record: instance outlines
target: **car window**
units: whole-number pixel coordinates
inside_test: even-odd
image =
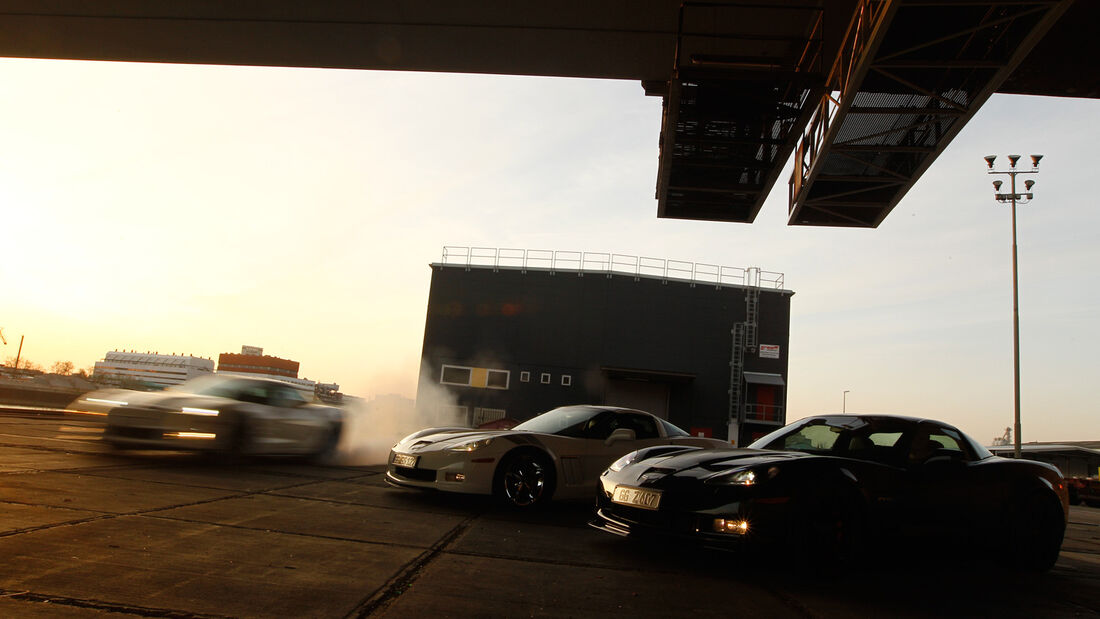
[[[663,419],[658,420],[664,429],[665,437],[683,437],[690,436],[687,432]]]
[[[891,447],[896,446],[903,433],[901,432],[879,432],[877,433],[871,433],[867,438],[873,445],[883,447]]]
[[[767,447],[797,451],[831,451],[839,435],[832,427],[824,424],[812,424],[801,427],[798,431],[783,437],[781,444],[774,444]]]
[[[636,413],[621,413],[617,415],[617,427],[629,428],[635,432],[636,439],[646,439],[657,438],[659,435],[656,422],[653,417]]]
[[[277,388],[274,393],[274,399],[273,403],[278,406],[289,407],[301,406],[307,402],[300,392],[296,389],[288,387],[282,388]]]
[[[973,454],[969,448],[968,442],[964,440],[961,434],[951,429],[929,425],[920,428],[914,436],[909,450],[908,459],[911,464],[921,464],[933,458],[945,456],[957,460],[969,461],[974,459]]]

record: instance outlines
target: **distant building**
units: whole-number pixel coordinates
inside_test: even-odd
[[[556,406],[586,403],[626,406],[648,411],[691,432],[744,444],[786,423],[787,369],[791,291],[783,289],[781,273],[600,253],[464,248],[444,248],[444,260],[432,267],[417,404],[442,388],[452,397],[433,406],[473,427],[508,418],[523,421]]]
[[[98,382],[104,382],[129,387],[146,387],[161,388],[178,384],[195,377],[212,373],[215,369],[213,360],[187,355],[165,354],[147,352],[143,353],[120,351],[113,351],[105,354],[105,358],[94,363],[93,378]]]
[[[1100,473],[1100,442],[1096,441],[1050,442],[1025,443],[1021,445],[1021,458],[1043,462],[1054,465],[1067,477],[1089,477],[1096,478]],[[1014,457],[1014,445],[1005,445],[995,441],[994,445],[988,447],[990,451],[996,455],[1010,458]]]
[[[296,361],[262,354],[262,348],[243,346],[241,354],[231,353],[220,353],[218,360],[218,373],[256,374],[272,378],[297,378],[300,364]]]

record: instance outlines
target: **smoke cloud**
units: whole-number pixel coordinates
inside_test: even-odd
[[[421,378],[417,401],[395,395],[379,396],[370,401],[360,400],[346,406],[344,428],[336,458],[337,464],[358,466],[386,464],[390,450],[399,440],[412,433],[426,428],[448,426],[466,427],[466,419],[456,411],[456,400],[442,387],[431,380]]]

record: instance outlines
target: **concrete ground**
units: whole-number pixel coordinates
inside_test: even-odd
[[[483,499],[391,489],[382,482],[382,467],[323,466],[296,460],[252,460],[234,463],[173,452],[113,452],[98,441],[99,428],[92,418],[0,413],[0,617],[582,617],[611,616],[926,617],[930,616],[1083,617],[1100,615],[1100,508],[1074,507],[1061,559],[1050,573],[1039,576],[1011,572],[985,557],[968,555],[951,547],[925,548],[919,558],[857,567],[841,573],[829,566],[791,566],[779,561],[760,562],[738,554],[645,546],[587,528],[588,504],[556,504],[537,514],[515,514]]]

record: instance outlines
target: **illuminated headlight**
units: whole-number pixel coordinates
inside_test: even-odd
[[[750,469],[744,469],[728,474],[718,476],[708,480],[711,483],[729,485],[752,486],[758,482],[758,477],[754,471]]]
[[[639,450],[627,454],[615,461],[609,466],[609,470],[613,472],[618,472],[637,461],[638,461],[640,454]]]
[[[471,452],[489,445],[492,441],[491,437],[468,442],[453,446],[447,449],[451,451]]]
[[[187,407],[183,407],[181,412],[185,414],[197,415],[206,416],[215,416],[219,415],[219,410],[201,408]]]
[[[718,518],[713,521],[713,528],[714,532],[719,533],[737,535],[744,535],[748,533],[749,528],[749,524],[746,520],[740,519],[726,519]]]
[[[170,432],[165,434],[166,437],[172,438],[195,439],[215,439],[217,435],[213,433],[191,432]]]

